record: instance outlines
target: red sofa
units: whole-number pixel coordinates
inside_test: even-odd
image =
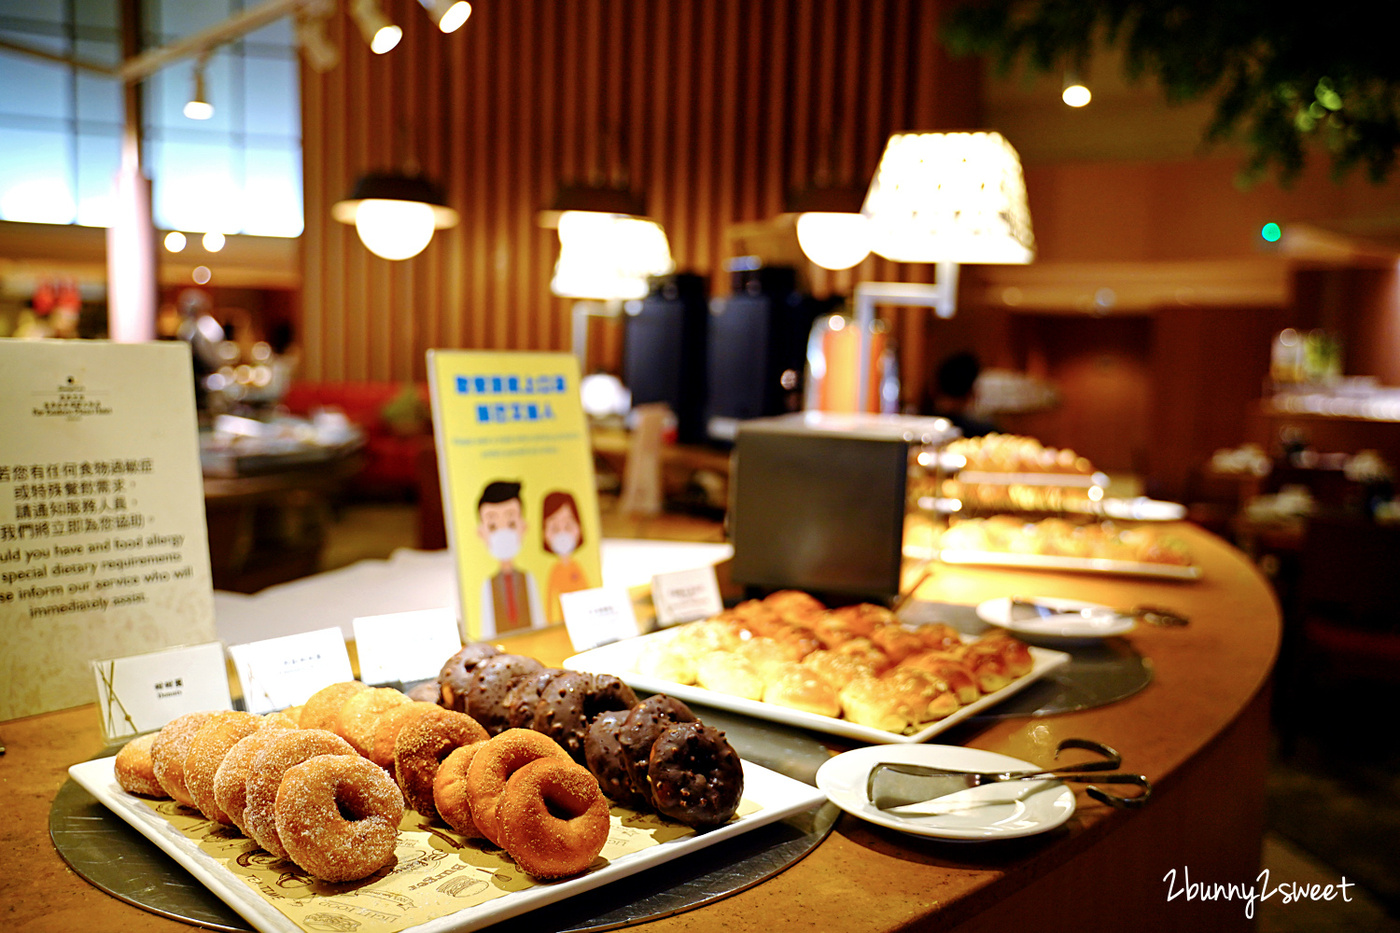
[[[427,387],[423,384],[409,385],[390,382],[294,382],[281,403],[293,415],[309,417],[319,408],[339,409],[365,432],[364,467],[352,481],[351,494],[367,498],[416,498],[419,484],[418,463],[420,451],[432,448],[433,438]],[[407,388],[411,388],[419,404],[408,405],[398,398]]]

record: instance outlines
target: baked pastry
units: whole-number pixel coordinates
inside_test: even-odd
[[[498,654],[480,661],[474,668],[468,680],[465,704],[466,713],[483,726],[489,735],[496,735],[510,728],[506,698],[517,680],[544,669],[544,665],[533,658],[516,654]]]
[[[464,646],[445,662],[439,674],[440,702],[444,707],[460,712],[466,712],[466,697],[472,672],[481,661],[502,653],[496,646],[483,642],[473,642]]]
[[[351,695],[369,689],[366,685],[359,681],[352,680],[330,684],[314,693],[303,706],[299,724],[301,728],[322,729],[340,735],[343,729],[340,718],[342,709]]]
[[[537,759],[551,757],[574,764],[567,754],[559,745],[540,733],[524,729],[510,729],[491,738],[474,756],[467,770],[466,785],[473,820],[478,830],[491,842],[503,846],[500,808],[511,776],[526,764]]]
[[[394,861],[399,826],[405,812],[403,798],[398,788],[383,770],[364,758],[332,754],[313,757],[287,768],[278,785],[274,806],[276,834],[288,857],[311,876],[330,882],[345,882],[365,878]]]
[[[197,807],[187,788],[184,770],[185,759],[193,739],[213,713],[208,711],[186,713],[175,718],[159,730],[152,744],[151,751],[153,772],[165,795],[186,806]]]
[[[472,818],[470,797],[466,785],[467,772],[477,752],[486,745],[487,739],[453,749],[439,766],[433,781],[433,802],[439,817],[451,828],[467,838],[485,838]]]
[[[484,728],[467,714],[438,708],[411,720],[400,730],[396,738],[394,757],[394,775],[410,808],[426,816],[433,817],[437,815],[434,802],[434,779],[443,760],[456,748],[484,740],[488,737]]]
[[[764,679],[752,663],[737,651],[713,651],[701,656],[696,665],[696,680],[701,687],[721,693],[756,700],[761,699],[764,689]]]
[[[648,771],[652,795],[656,809],[663,815],[696,828],[708,828],[726,823],[736,811],[742,797],[744,778],[741,760],[722,732],[699,722],[684,722],[668,726],[654,741],[650,755]]]
[[[254,758],[246,782],[246,803],[243,814],[245,832],[253,841],[274,856],[285,858],[288,854],[281,841],[277,826],[276,813],[277,794],[283,777],[288,769],[318,755],[343,755],[360,757],[345,739],[326,730],[276,730],[272,737]]]
[[[666,694],[655,694],[643,700],[631,710],[619,729],[618,742],[622,749],[624,764],[633,788],[644,800],[648,806],[654,806],[648,774],[649,763],[652,746],[661,733],[672,725],[682,722],[694,722],[698,719],[683,702]]]
[[[786,662],[786,665],[770,669],[762,697],[764,702],[815,714],[836,718],[842,714],[838,692],[831,683],[810,668],[797,662]]]
[[[247,782],[257,755],[267,744],[281,732],[295,731],[276,721],[271,721],[264,724],[263,728],[254,732],[237,742],[225,755],[216,771],[213,788],[217,807],[227,816],[231,824],[245,835],[249,835],[245,819]]]
[[[524,871],[539,878],[559,878],[579,873],[591,866],[606,843],[610,828],[609,806],[596,781],[586,769],[566,759],[547,757],[533,760],[518,768],[509,778],[499,806],[500,844]]]
[[[114,761],[114,773],[119,785],[127,792],[148,797],[163,798],[168,796],[155,776],[151,755],[151,747],[156,737],[156,733],[152,732],[130,740],[118,751]]]
[[[184,763],[186,787],[196,806],[208,820],[232,826],[231,818],[218,807],[214,789],[215,775],[225,756],[243,738],[264,727],[263,718],[254,714],[238,711],[222,711],[210,716],[191,742]]]
[[[631,710],[612,710],[603,712],[592,721],[585,736],[585,764],[597,780],[604,794],[621,805],[636,808],[646,806],[645,798],[634,787],[628,772],[622,747],[618,738],[621,727]]]

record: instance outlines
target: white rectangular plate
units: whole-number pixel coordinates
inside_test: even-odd
[[[674,839],[610,860],[605,866],[575,877],[512,892],[482,904],[406,928],[402,933],[465,933],[596,888],[803,811],[826,800],[821,790],[744,760],[744,799],[759,808],[711,831]],[[171,857],[261,933],[304,933],[297,925],[144,802],[122,790],[114,777],[114,758],[106,757],[70,766],[69,775],[99,801]]]
[[[964,550],[943,550],[937,557],[946,564],[977,565],[1025,569],[1036,569],[1183,580],[1196,580],[1201,578],[1201,569],[1193,565],[1180,565],[1022,553]]]
[[[1050,671],[1068,662],[1070,656],[1063,652],[1035,647],[1030,648],[1033,660],[1033,670],[1005,687],[962,707],[949,716],[909,735],[891,732],[840,719],[664,680],[637,673],[637,660],[649,639],[668,636],[666,631],[606,645],[574,656],[563,662],[565,668],[615,675],[636,689],[667,694],[679,699],[785,724],[873,743],[921,743],[963,721],[976,715],[1026,687]]]

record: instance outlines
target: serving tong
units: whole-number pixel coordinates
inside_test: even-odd
[[[1078,609],[1053,607],[1022,597],[1012,596],[1010,600],[1010,607],[1013,614],[1019,609],[1029,611],[1041,618],[1049,618],[1057,616],[1081,616],[1085,618],[1101,617],[1106,614],[1140,620],[1157,626],[1185,626],[1189,624],[1189,617],[1173,610],[1153,605],[1139,605],[1129,608],[1116,608],[1086,607]]]
[[[1112,807],[1129,809],[1144,806],[1151,794],[1151,785],[1144,775],[1127,773],[1105,773],[1121,767],[1121,755],[1111,747],[1088,739],[1067,738],[1058,745],[1055,757],[1064,749],[1073,748],[1090,751],[1102,756],[1103,760],[1043,770],[995,772],[975,772],[904,763],[880,762],[872,768],[867,778],[867,797],[877,809],[884,810],[924,802],[971,788],[1002,782],[1055,779],[1073,783],[1118,784],[1136,785],[1142,792],[1131,796],[1113,794],[1091,785],[1085,791],[1092,798]]]

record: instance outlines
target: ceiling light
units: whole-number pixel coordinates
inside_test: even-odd
[[[164,245],[167,251],[174,253],[181,252],[187,244],[187,239],[184,234],[178,231],[170,231],[164,239]]]
[[[202,240],[202,244],[205,250],[209,252],[218,252],[222,250],[226,243],[226,239],[223,233],[215,231],[204,233]]]
[[[650,278],[675,271],[664,229],[656,222],[640,217],[589,211],[566,211],[558,219],[560,254],[550,286],[553,294],[563,297],[605,300],[622,300],[645,297],[650,289]]]
[[[560,186],[552,203],[537,215],[540,226],[548,228],[558,228],[562,214],[569,212],[581,212],[642,218],[646,217],[646,206],[643,197],[624,186],[581,183],[571,183]]]
[[[1062,89],[1062,99],[1065,104],[1074,108],[1080,108],[1086,106],[1092,99],[1091,91],[1082,81],[1076,72],[1068,70],[1065,74]]]
[[[335,44],[331,42],[327,32],[328,13],[320,13],[303,9],[295,18],[295,35],[303,56],[312,70],[318,73],[327,73],[339,63],[339,51]]]
[[[189,119],[202,121],[210,119],[214,113],[214,109],[207,99],[205,76],[205,69],[208,55],[207,51],[198,61],[195,66],[193,79],[194,85],[192,98],[184,105],[183,115]]]
[[[465,0],[418,0],[429,14],[442,33],[452,33],[462,26],[470,16],[472,12],[471,4]]]
[[[393,49],[399,42],[402,36],[402,29],[391,22],[381,9],[377,0],[351,0],[350,12],[361,32],[364,39],[375,54],[383,54]]]
[[[797,213],[796,234],[803,253],[818,266],[833,271],[848,269],[858,264],[868,256],[870,250],[867,220],[861,212],[865,189],[848,186],[817,185],[788,195],[786,213]]]
[[[385,173],[369,173],[358,180],[350,196],[332,207],[332,217],[341,223],[354,224],[362,242],[372,253],[386,259],[400,260],[412,257],[427,247],[435,230],[456,226],[458,213],[446,205],[445,198],[439,187],[422,176]]]

